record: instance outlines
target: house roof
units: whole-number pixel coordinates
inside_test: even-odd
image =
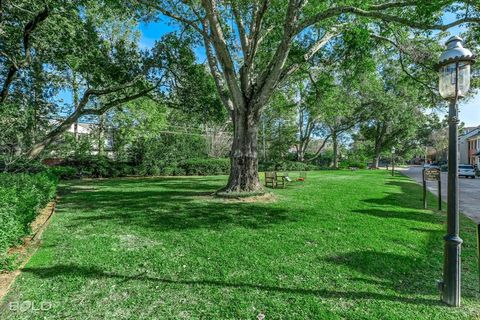
[[[459,136],[459,139],[468,139],[480,133],[480,126],[474,129],[463,134]]]
[[[478,132],[477,133],[473,135],[468,137],[467,140],[469,141],[478,139],[480,136],[480,131]]]

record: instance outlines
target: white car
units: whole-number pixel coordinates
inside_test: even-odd
[[[460,177],[464,176],[463,177],[475,179],[476,172],[475,171],[474,167],[471,165],[466,165],[462,164],[460,165],[459,166],[459,171],[458,173]]]
[[[439,165],[435,164],[424,164],[423,168],[424,167],[426,169],[434,168],[435,169],[440,169]]]

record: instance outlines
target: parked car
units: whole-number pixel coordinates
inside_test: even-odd
[[[460,177],[464,176],[463,177],[475,179],[476,175],[475,169],[473,165],[466,165],[462,164],[460,165],[459,166],[459,171],[458,173]]]
[[[432,169],[432,168],[436,169],[440,169],[440,166],[438,164],[432,163],[430,164],[424,164],[423,168],[428,169]]]

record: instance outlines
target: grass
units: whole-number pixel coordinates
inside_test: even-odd
[[[475,319],[480,318],[474,225],[462,217],[463,259],[463,304],[461,308],[449,308],[440,303],[435,281],[441,278],[445,221],[444,214],[422,209],[421,188],[406,177],[390,177],[387,171],[326,171],[310,173],[306,183],[275,190],[275,201],[259,202],[215,198],[210,195],[226,181],[225,177],[164,178],[152,179],[120,179],[77,182],[66,186],[55,216],[44,234],[42,246],[32,258],[3,302],[0,317],[14,319],[254,319],[265,314],[265,319]],[[39,309],[42,301],[51,304],[42,310],[11,311],[7,307],[9,302],[27,302]],[[431,208],[435,208],[435,200],[431,196]]]

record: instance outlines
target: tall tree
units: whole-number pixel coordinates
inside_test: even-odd
[[[415,0],[386,2],[353,0],[335,4],[323,1],[289,0],[288,2],[280,0],[222,1],[212,0],[190,1],[164,0],[160,1],[132,0],[136,4],[140,3],[150,10],[147,14],[148,18],[156,12],[175,20],[186,28],[197,33],[203,41],[211,72],[214,77],[218,92],[234,124],[234,135],[231,152],[231,170],[228,182],[223,191],[229,192],[255,191],[261,188],[258,177],[257,141],[260,115],[278,85],[301,67],[304,62],[309,60],[318,52],[326,47],[331,40],[342,35],[343,30],[351,28],[362,28],[375,31],[378,25],[385,23],[396,25],[403,25],[422,30],[445,30],[463,23],[480,22],[478,7],[472,8],[456,21],[442,25],[441,17],[443,12],[456,5],[460,13],[471,1],[428,1]]]

